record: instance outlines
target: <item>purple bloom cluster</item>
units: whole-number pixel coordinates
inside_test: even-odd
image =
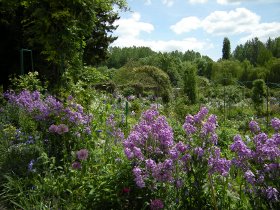
[[[67,133],[69,130],[68,126],[64,124],[56,125],[52,124],[49,128],[49,132],[52,133],[56,133],[60,135],[64,134],[62,133]]]
[[[176,158],[176,151],[172,149],[174,143],[173,140],[173,133],[172,129],[168,124],[165,117],[159,115],[159,113],[154,106],[152,108],[143,113],[140,121],[133,129],[127,138],[123,143],[124,147],[124,151],[128,159],[132,159],[136,162],[136,166],[133,170],[133,175],[134,173],[136,183],[138,187],[145,187],[145,179],[151,177],[157,181],[164,182],[173,180],[172,176],[173,166],[173,160],[168,157]]]
[[[80,169],[82,168],[81,161],[86,160],[88,157],[88,150],[86,149],[82,149],[76,152],[76,154],[77,159],[72,164],[72,168],[76,170]]]
[[[115,120],[115,116],[112,114],[107,118],[106,123],[108,129],[108,133],[114,138],[115,145],[118,142],[122,142],[124,139],[124,134],[121,129],[117,127],[117,124]]]
[[[214,115],[210,115],[206,121],[205,120],[206,117],[208,113],[208,109],[205,107],[201,107],[200,111],[196,114],[194,116],[190,115],[187,115],[185,119],[185,123],[183,124],[183,128],[188,136],[191,138],[193,134],[194,136],[198,131],[201,138],[202,139],[206,140],[211,144],[217,145],[218,136],[215,132],[217,127],[217,117]]]
[[[71,123],[73,126],[80,125],[86,127],[84,132],[90,133],[88,126],[92,120],[92,115],[88,115],[83,112],[83,108],[81,105],[74,103],[72,99],[67,101],[67,104],[65,105],[61,102],[52,96],[47,96],[45,99],[41,96],[39,91],[31,92],[27,90],[24,90],[18,94],[11,91],[4,94],[10,103],[25,110],[28,113],[36,120],[40,121],[49,122],[57,121],[62,122],[61,126],[54,127],[56,126],[52,125],[49,129],[50,132],[59,133],[63,133],[68,132],[67,128]],[[68,126],[62,124],[64,123],[68,125]]]
[[[82,149],[78,151],[77,152],[76,154],[78,159],[81,160],[86,160],[88,157],[88,150],[86,149]]]
[[[249,124],[249,127],[252,133],[258,133],[260,130],[260,128],[257,122],[252,120]]]
[[[269,200],[274,201],[278,199],[278,191],[271,184],[275,183],[276,187],[279,181],[280,173],[279,169],[280,167],[279,161],[280,159],[280,134],[276,132],[278,132],[278,127],[280,121],[276,118],[271,120],[271,124],[274,129],[276,133],[275,133],[270,137],[266,134],[261,131],[258,125],[255,121],[251,121],[249,124],[250,129],[254,135],[253,137],[253,141],[249,142],[250,148],[242,141],[241,135],[236,135],[234,138],[234,143],[230,147],[233,152],[235,152],[236,156],[231,162],[243,171],[246,182],[250,184],[255,189],[254,192],[257,193],[263,191],[263,195],[265,195]],[[265,192],[263,189],[270,185]]]
[[[280,129],[280,119],[276,118],[274,118],[271,120],[271,124],[273,128],[275,131],[279,131]]]
[[[153,210],[157,210],[165,208],[164,207],[164,206],[163,202],[159,199],[155,199],[151,201],[150,204],[150,209]]]
[[[188,144],[181,142],[175,143],[173,140],[173,133],[172,129],[168,124],[163,116],[160,116],[157,110],[153,107],[142,114],[140,122],[136,125],[127,138],[123,143],[124,147],[124,151],[128,159],[133,160],[135,165],[133,172],[136,184],[140,187],[145,187],[148,182],[146,180],[150,178],[157,183],[160,182],[171,183],[178,187],[183,185],[183,181],[178,179],[179,176],[178,171],[179,168],[180,173],[188,173],[188,171],[193,170],[193,166],[192,161],[199,161],[200,165],[204,165],[206,170],[208,165],[209,173],[217,173],[223,176],[227,176],[230,169],[231,161],[221,157],[220,151],[216,146],[218,137],[215,132],[217,127],[217,117],[214,115],[210,115],[207,119],[208,109],[203,106],[198,113],[194,115],[187,115],[183,126],[188,138],[187,140]]]
[[[223,176],[227,176],[230,169],[231,163],[231,161],[220,157],[220,150],[219,148],[215,148],[215,151],[213,156],[212,154],[209,158],[208,162],[209,168],[210,166],[209,172],[212,173],[216,172]]]

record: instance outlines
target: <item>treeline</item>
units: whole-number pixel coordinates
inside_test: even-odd
[[[125,66],[136,67],[147,65],[154,66],[162,70],[167,73],[174,88],[175,87],[183,87],[186,69],[194,69],[196,75],[205,77],[215,82],[225,84],[234,84],[237,80],[244,83],[244,84],[249,86],[253,83],[245,83],[248,81],[252,81],[258,79],[262,79],[270,83],[280,83],[280,37],[273,39],[269,38],[265,44],[257,38],[248,41],[243,45],[238,45],[226,58],[222,58],[216,62],[207,56],[204,56],[197,52],[191,51],[182,52],[176,51],[170,52],[168,53],[156,52],[147,47],[124,47],[126,48],[115,47],[109,48],[109,59],[103,64],[109,68],[113,68],[118,69]],[[227,49],[230,50],[230,45]],[[226,41],[227,45],[230,43]]]

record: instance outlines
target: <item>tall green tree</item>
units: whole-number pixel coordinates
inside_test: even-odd
[[[254,104],[255,109],[260,113],[262,111],[264,99],[265,93],[265,83],[263,79],[258,79],[253,82],[252,96],[252,100]]]
[[[107,33],[111,26],[116,17],[115,6],[122,8],[126,8],[125,0],[59,0],[17,0],[19,1],[2,0],[0,9],[1,14],[6,13],[12,14],[11,18],[19,21],[9,21],[10,28],[17,27],[22,28],[21,33],[17,33],[15,40],[21,40],[17,47],[17,53],[20,48],[28,48],[33,50],[36,60],[35,65],[36,69],[53,81],[58,78],[67,70],[75,70],[72,75],[76,75],[75,71],[81,69],[84,50],[88,43],[89,38],[98,39],[99,51],[93,51],[97,54],[101,54],[98,59],[103,59],[103,53],[107,50],[108,42],[112,41]],[[96,37],[94,32],[102,31],[104,33]],[[21,10],[19,14],[12,12]],[[104,24],[107,27],[104,30]]]
[[[226,59],[226,60],[230,58],[231,50],[230,42],[228,38],[226,36],[223,41],[222,55],[222,59]]]
[[[183,70],[184,68],[183,87],[184,92],[188,97],[188,98],[192,104],[196,103],[197,99],[197,74],[196,76],[197,69],[196,65],[193,64],[189,62],[183,62],[182,64]]]

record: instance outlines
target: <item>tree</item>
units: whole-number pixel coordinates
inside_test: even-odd
[[[254,104],[254,106],[258,113],[260,113],[262,109],[264,100],[265,92],[265,83],[263,79],[258,79],[253,82],[252,96],[252,100]]]
[[[28,48],[33,50],[36,59],[35,68],[54,82],[61,77],[66,70],[74,70],[71,75],[76,76],[75,71],[82,69],[82,61],[84,49],[87,45],[86,41],[90,39],[94,31],[102,31],[101,35],[93,37],[93,42],[96,37],[99,45],[99,51],[95,51],[95,54],[99,53],[103,60],[103,52],[107,50],[108,42],[112,41],[107,33],[112,25],[113,22],[116,18],[115,5],[120,8],[125,8],[125,0],[71,0],[73,1],[63,0],[59,1],[55,0],[23,0],[19,1],[2,0],[0,10],[1,14],[10,14],[9,28],[23,28],[16,34],[15,41],[17,55],[20,48]],[[14,44],[10,42],[12,49]],[[100,17],[105,14],[104,18]],[[14,11],[21,11],[17,13]],[[5,37],[2,41],[4,43]]]
[[[230,49],[231,51],[230,42],[229,40],[226,36],[223,41],[222,55],[222,59],[229,59],[230,57]]]
[[[182,64],[184,71],[183,83],[184,82],[183,88],[184,92],[188,97],[190,101],[192,104],[196,103],[197,99],[197,78],[196,74],[197,70],[196,66],[192,64],[189,62],[183,62]]]
[[[95,24],[95,28],[94,26],[92,32],[90,35],[87,39],[83,57],[83,61],[88,65],[95,65],[95,66],[105,61],[108,57],[108,48],[110,44],[114,42],[114,41],[118,38],[111,35],[110,34],[118,27],[113,25],[115,21],[119,19],[118,13],[117,13],[109,6],[104,7],[104,2],[98,2],[93,6],[95,7],[96,17],[98,21]]]

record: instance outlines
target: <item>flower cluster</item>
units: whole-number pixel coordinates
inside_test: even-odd
[[[219,148],[215,148],[215,150],[214,155],[210,155],[208,162],[209,168],[210,166],[209,172],[212,173],[216,172],[223,176],[227,176],[230,169],[231,163],[231,161],[220,157],[220,150]]]
[[[189,152],[192,155],[187,157],[192,158],[193,161],[199,161],[201,165],[207,165],[210,174],[215,173],[215,172],[223,176],[227,176],[230,169],[231,161],[224,158],[221,158],[220,153],[220,149],[216,146],[218,141],[218,137],[216,133],[217,125],[218,125],[216,116],[212,114],[207,118],[208,113],[208,109],[205,107],[201,107],[200,111],[194,115],[187,115],[183,127],[187,135],[188,144]]]
[[[69,131],[68,126],[64,124],[56,125],[52,124],[49,128],[50,129],[48,129],[50,133],[56,133],[60,135],[64,133],[67,133]]]
[[[191,170],[195,170],[192,161],[200,162],[199,167],[203,166],[210,173],[217,173],[223,176],[227,176],[230,169],[231,161],[221,157],[219,148],[216,147],[218,137],[215,131],[217,127],[217,117],[214,115],[210,115],[207,119],[208,110],[206,107],[202,107],[198,113],[194,115],[187,115],[183,127],[187,135],[187,139],[185,143],[180,141],[176,143],[173,140],[173,131],[166,121],[165,117],[159,115],[158,111],[153,106],[152,108],[143,113],[140,121],[134,128],[127,138],[123,143],[124,147],[124,151],[128,159],[134,161],[135,166],[133,172],[137,186],[141,188],[146,187],[146,181],[151,177],[153,181],[158,182],[173,183],[177,187],[181,187],[183,183],[178,172],[179,168],[180,173],[187,173]],[[175,172],[175,167],[178,171]]]
[[[252,121],[248,124],[253,135],[253,141],[250,141],[247,146],[242,140],[241,135],[236,135],[234,138],[234,143],[229,147],[237,156],[231,161],[236,167],[240,168],[244,175],[244,178],[249,185],[253,188],[255,193],[262,192],[262,196],[270,200],[278,200],[279,195],[278,191],[274,187],[279,182],[280,172],[279,170],[280,166],[279,162],[280,158],[280,135],[278,132],[280,124],[280,120],[277,118],[271,119],[271,124],[275,131],[275,133],[270,137],[266,134],[261,131],[259,126],[256,121]]]
[[[150,204],[150,209],[153,210],[157,210],[165,208],[164,207],[164,206],[163,202],[159,199],[155,199],[151,201]]]
[[[81,161],[87,160],[88,156],[88,150],[86,149],[82,149],[76,152],[76,154],[77,160],[72,163],[72,168],[75,169],[80,169],[82,168],[81,163]]]
[[[124,139],[124,134],[121,129],[117,127],[117,124],[115,120],[115,116],[113,114],[109,115],[109,116],[106,121],[106,125],[108,129],[107,131],[109,135],[113,137],[114,139],[114,143],[116,144],[118,142],[122,142]]]
[[[90,134],[90,129],[89,125],[92,120],[92,115],[88,115],[83,112],[83,107],[79,104],[74,103],[72,97],[68,97],[66,105],[61,102],[51,95],[44,98],[41,95],[39,91],[31,92],[27,90],[24,90],[18,94],[11,91],[4,94],[4,96],[8,99],[9,103],[21,108],[31,115],[35,120],[39,121],[50,122],[52,125],[54,121],[58,122],[62,122],[62,124],[56,127],[53,125],[50,126],[49,131],[55,133],[63,133],[68,132],[68,128],[70,124],[74,126],[80,125],[84,127],[83,132]],[[64,125],[67,124],[68,126]]]
[[[145,180],[150,177],[157,181],[161,182],[172,181],[173,161],[170,157],[171,150],[174,144],[173,139],[173,133],[172,129],[168,124],[165,117],[159,115],[159,113],[154,106],[152,108],[143,113],[140,122],[134,127],[132,131],[127,138],[123,143],[124,147],[124,151],[128,159],[135,161],[136,165],[133,171],[135,178],[136,183],[138,187],[145,187]]]

